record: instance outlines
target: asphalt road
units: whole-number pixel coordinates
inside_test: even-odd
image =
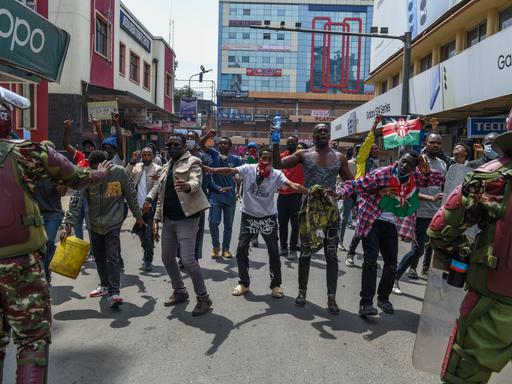
[[[401,285],[404,295],[391,297],[397,313],[393,316],[382,314],[366,321],[357,316],[361,273],[361,256],[356,261],[357,268],[347,268],[343,262],[346,253],[340,252],[339,281],[337,299],[341,312],[339,316],[331,316],[326,309],[325,264],[321,253],[312,260],[307,307],[295,308],[294,301],[297,291],[297,261],[282,260],[284,299],[273,299],[269,294],[268,257],[264,246],[251,250],[251,292],[244,297],[233,297],[230,292],[237,283],[236,259],[215,261],[210,258],[211,245],[209,233],[205,234],[204,257],[201,263],[213,305],[212,313],[194,319],[191,314],[195,301],[169,309],[163,306],[163,302],[171,293],[169,281],[160,259],[160,246],[157,245],[154,272],[140,272],[141,258],[140,244],[129,233],[133,219],[127,219],[122,235],[122,250],[126,265],[121,293],[126,302],[118,311],[110,309],[105,299],[89,299],[88,292],[96,287],[99,280],[93,263],[86,263],[77,281],[55,275],[51,291],[54,321],[49,380],[51,384],[103,383],[152,383],[220,383],[224,384],[257,383],[392,383],[439,383],[437,376],[419,372],[412,367],[411,358],[426,281],[406,282]],[[7,357],[4,382],[14,383],[14,349],[11,345]],[[240,218],[236,215],[232,246],[234,254]],[[400,243],[399,259],[408,249],[410,244]],[[186,282],[189,292],[193,293],[191,281],[187,277]],[[349,230],[346,236],[350,239],[353,232]]]

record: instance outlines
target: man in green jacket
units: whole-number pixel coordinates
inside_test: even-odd
[[[100,281],[98,288],[90,292],[90,297],[100,297],[108,294],[110,307],[117,307],[123,303],[123,299],[119,296],[120,292],[120,256],[119,252],[120,232],[124,219],[124,200],[126,200],[131,211],[139,225],[146,226],[142,218],[143,214],[138,204],[136,191],[129,176],[124,168],[120,166],[112,166],[108,176],[101,184],[83,190],[80,198],[70,203],[70,209],[64,220],[65,228],[61,235],[61,239],[69,235],[73,226],[74,226],[84,200],[87,199],[89,210],[88,212],[91,230],[91,243],[94,250],[95,258]],[[104,151],[92,151],[89,157],[90,168],[95,169],[106,157]]]

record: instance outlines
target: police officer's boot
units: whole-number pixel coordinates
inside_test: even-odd
[[[17,361],[16,384],[47,384],[48,358],[48,346],[45,351],[25,351],[20,353]]]

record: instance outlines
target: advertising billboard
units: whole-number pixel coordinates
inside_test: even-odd
[[[180,103],[180,127],[185,128],[193,128],[196,126],[197,118],[197,98],[193,97],[182,97]]]

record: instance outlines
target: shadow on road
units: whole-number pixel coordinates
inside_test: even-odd
[[[74,291],[74,286],[52,286],[50,289],[51,305],[60,305],[72,299],[77,299],[82,300],[87,297],[81,295]]]
[[[124,288],[132,286],[136,286],[138,288],[138,292],[142,293],[146,293],[146,288],[144,282],[141,280],[139,275],[131,275],[123,273],[121,273],[120,284],[120,288]]]
[[[292,297],[285,297],[281,300],[277,300],[268,295],[262,295],[256,296],[252,292],[248,292],[245,296],[246,300],[252,302],[266,303],[269,307],[265,309],[263,313],[258,313],[234,325],[237,329],[247,324],[268,316],[281,315],[290,315],[300,320],[309,321],[314,329],[318,331],[320,337],[335,340],[336,336],[331,332],[338,332],[342,331],[361,334],[365,340],[371,341],[380,337],[391,331],[404,331],[415,333],[419,322],[419,315],[412,312],[397,309],[395,315],[388,315],[382,314],[378,317],[366,319],[361,318],[358,314],[350,312],[340,309],[340,314],[337,316],[330,315],[326,308],[308,302],[305,308],[296,307]]]
[[[153,267],[151,271],[144,271],[141,266],[141,268],[139,268],[140,272],[138,273],[142,276],[151,277],[153,278],[166,277],[168,276],[167,272],[164,266],[159,266],[153,265]]]
[[[214,335],[210,348],[205,353],[205,355],[213,355],[229,336],[234,327],[233,321],[223,316],[210,312],[204,316],[198,317],[192,317],[191,313],[185,311],[185,307],[179,305],[172,308],[170,315],[166,318],[170,320],[176,319],[189,326],[199,329],[205,333]]]
[[[54,315],[54,319],[61,321],[95,319],[111,319],[110,327],[115,328],[122,328],[128,326],[131,322],[130,320],[134,318],[147,316],[155,310],[156,299],[150,296],[144,295],[142,297],[147,301],[140,307],[134,304],[126,302],[120,307],[116,309],[110,308],[106,296],[102,297],[99,303],[100,307],[100,310],[85,309],[81,310],[70,310],[59,312]]]

